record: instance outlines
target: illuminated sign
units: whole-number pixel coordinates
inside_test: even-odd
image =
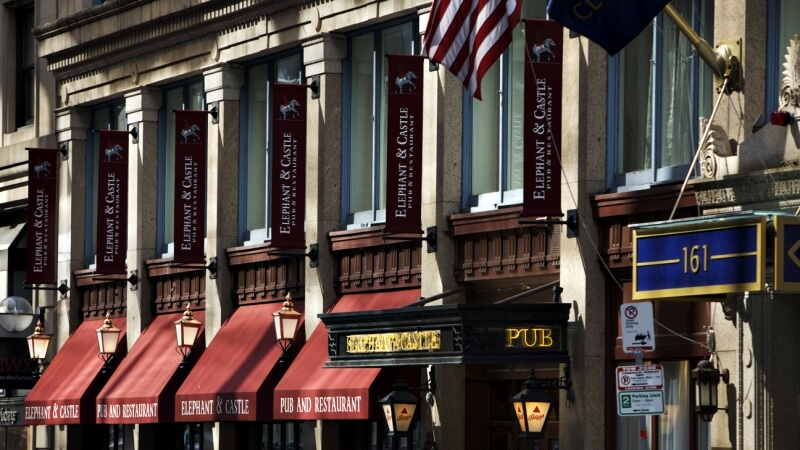
[[[548,348],[554,346],[553,330],[546,328],[506,328],[506,337],[505,348],[524,348],[528,349],[535,348]]]
[[[677,297],[684,297],[760,290],[764,288],[766,268],[766,249],[765,216],[751,216],[713,220],[704,220],[694,223],[636,229],[633,236],[634,257],[633,286],[633,300]]]
[[[328,357],[325,367],[372,367],[456,364],[556,363],[569,361],[566,329],[570,304],[480,305],[460,304],[323,314],[319,315],[328,329]]]
[[[441,349],[441,334],[439,330],[432,330],[424,331],[412,331],[354,335],[350,335],[346,337],[346,353],[351,354],[374,353],[386,353],[416,351],[431,351]]]

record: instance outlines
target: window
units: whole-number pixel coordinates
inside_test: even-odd
[[[260,450],[303,450],[302,429],[303,422],[285,422],[266,424],[262,425]]]
[[[766,66],[767,70],[766,116],[768,120],[770,113],[777,110],[779,106],[778,100],[783,83],[784,69],[783,65],[790,40],[794,35],[800,34],[800,10],[796,6],[796,2],[791,0],[769,0],[768,5],[768,42],[767,47],[768,57]]]
[[[695,152],[698,140],[698,117],[708,117],[712,110],[713,72],[700,58],[693,54],[693,47],[679,31],[675,23],[662,13],[632,42],[620,53],[609,59],[608,104],[608,188],[633,189],[647,187],[651,184],[684,179]],[[714,0],[676,0],[671,3],[706,41],[712,42]]]
[[[187,424],[183,425],[182,450],[202,450],[203,446],[203,423],[195,423],[193,424]]]
[[[640,423],[644,423],[647,434],[646,449],[656,448],[660,450],[682,450],[687,449],[706,450],[710,448],[709,423],[703,422],[695,413],[691,375],[690,361],[667,361],[658,363],[663,366],[664,400],[664,415],[642,416],[645,420],[640,422],[640,416],[627,417],[623,416],[617,418],[617,450],[641,450]]]
[[[16,78],[16,106],[15,110],[16,124],[17,128],[32,124],[34,120],[35,86],[35,72],[36,44],[32,31],[34,27],[34,11],[32,7],[16,10],[16,29],[17,33],[16,40],[17,69]]]
[[[124,445],[124,425],[108,425],[104,427],[105,429],[105,443],[104,448],[111,450],[124,450],[125,446]]]
[[[416,20],[393,22],[382,28],[350,36],[349,43],[349,58],[345,65],[344,100],[343,165],[343,215],[348,228],[365,227],[377,222],[385,222],[386,178],[386,107],[387,95],[386,54],[414,54],[418,49]]]
[[[85,254],[87,259],[86,263],[89,267],[95,263],[96,249],[96,227],[97,195],[98,191],[97,180],[99,163],[101,156],[100,144],[96,130],[127,130],[127,118],[124,98],[92,110],[90,127],[87,131],[87,195],[86,204],[90,206],[86,210],[87,222],[87,234],[85,242]]]
[[[243,104],[246,127],[242,141],[243,145],[242,172],[245,176],[245,187],[242,191],[242,200],[246,206],[241,210],[245,216],[243,222],[245,226],[245,243],[259,243],[270,239],[270,211],[269,204],[270,198],[271,128],[272,120],[270,113],[273,100],[272,95],[271,83],[301,83],[304,78],[303,62],[300,53],[282,57],[248,68],[246,76],[246,91],[244,97],[248,99]]]
[[[27,447],[27,441],[28,437],[27,433],[28,427],[22,426],[0,426],[0,448],[8,450],[25,450]]]
[[[464,169],[464,206],[472,211],[495,209],[498,205],[522,203],[524,142],[523,131],[525,42],[522,24],[514,29],[513,42],[500,59],[491,67],[482,80],[482,100],[474,99],[465,89],[464,100],[465,122],[463,139],[465,152]],[[545,19],[547,0],[524,0],[522,13],[524,18]]]
[[[203,81],[199,80],[164,89],[164,106],[160,113],[159,122],[159,136],[161,150],[159,164],[159,184],[160,188],[159,209],[159,241],[162,246],[162,251],[169,255],[173,254],[172,247],[174,240],[174,191],[175,181],[173,177],[175,170],[175,110],[205,110],[205,95]]]

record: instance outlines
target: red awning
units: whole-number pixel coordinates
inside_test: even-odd
[[[282,308],[282,303],[272,303],[240,306],[223,325],[208,346],[206,350],[177,392],[175,399],[175,420],[179,422],[228,421],[270,421],[272,414],[273,390],[283,372],[276,364],[283,351],[276,344],[276,334],[272,314]],[[296,354],[305,341],[304,337],[293,343],[290,353]],[[302,302],[294,302],[295,308],[302,313]]]
[[[371,388],[382,369],[377,368],[323,368],[328,358],[328,333],[323,323],[319,323],[304,347],[275,388],[273,408],[273,420],[317,420],[370,419],[370,408],[377,406],[375,395],[371,395]],[[330,311],[336,313],[397,308],[419,300],[420,289],[343,295]]]
[[[181,319],[182,313],[157,315],[134,344],[127,356],[117,368],[96,399],[96,423],[108,424],[164,423],[174,421],[174,395],[184,376],[178,369],[183,357],[177,350],[175,322]],[[199,356],[205,347],[202,332],[198,337],[193,356]],[[204,322],[204,311],[192,311],[194,319]]]
[[[107,379],[100,373],[104,363],[98,356],[99,352],[96,330],[103,326],[104,320],[86,320],[77,328],[60,349],[24,401],[24,424],[29,425],[85,424],[95,423],[94,399]],[[113,324],[122,331],[118,348],[123,356],[127,347],[125,339],[126,319],[114,317]]]

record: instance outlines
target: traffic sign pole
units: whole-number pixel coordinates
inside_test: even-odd
[[[640,450],[647,450],[647,431],[646,427],[645,416],[639,416],[639,446]],[[643,351],[638,349],[635,353],[635,363],[639,366],[643,365]]]

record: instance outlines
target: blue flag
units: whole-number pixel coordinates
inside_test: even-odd
[[[561,23],[568,28],[590,39],[605,49],[612,55],[617,53],[636,37],[669,2],[669,0],[550,0],[547,9],[549,17]]]

